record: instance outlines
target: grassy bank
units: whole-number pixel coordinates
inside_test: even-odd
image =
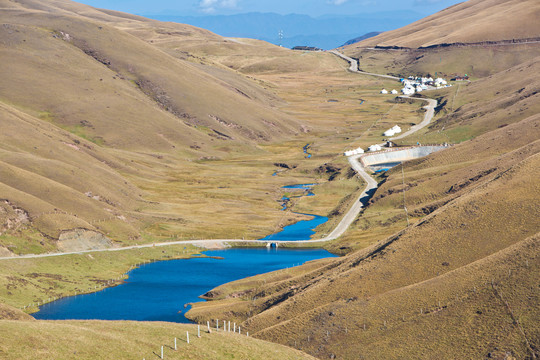
[[[274,359],[278,360],[293,359],[315,359],[310,356],[292,348],[237,334],[213,331],[208,335],[205,325],[201,332],[201,337],[197,338],[197,327],[192,325],[156,322],[132,322],[120,321],[116,322],[96,321],[14,321],[0,320],[0,330],[3,334],[0,343],[0,354],[3,359],[66,359],[70,358],[85,359],[152,359],[161,357],[161,349],[163,345],[164,359]],[[177,349],[173,348],[175,336],[177,340]],[[188,345],[186,332],[190,332]]]

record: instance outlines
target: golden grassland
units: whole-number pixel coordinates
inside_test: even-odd
[[[373,199],[373,203],[338,244],[361,240],[363,232],[389,231],[393,227],[380,223],[394,212],[404,214],[404,198],[412,226],[381,242],[343,258],[324,263],[307,273],[300,267],[284,280],[278,273],[259,277],[256,287],[248,287],[249,280],[232,283],[232,289],[250,295],[248,300],[230,296],[229,283],[216,289],[221,300],[195,305],[188,315],[200,320],[204,319],[206,310],[213,317],[233,316],[258,337],[290,345],[293,340],[312,355],[324,358],[335,354],[349,358],[358,353],[367,358],[398,358],[408,353],[423,359],[450,353],[468,357],[500,351],[507,352],[518,358],[531,355],[538,343],[538,328],[529,309],[537,308],[538,289],[527,285],[538,273],[537,200],[540,195],[536,182],[538,159],[538,115],[422,159],[416,160],[405,166],[405,188],[400,169],[393,170]],[[404,302],[398,298],[417,288],[422,290]],[[491,325],[500,321],[512,324],[512,317],[520,318],[509,328]],[[408,329],[417,327],[424,335],[416,337]],[[497,303],[496,309],[491,305],[493,296],[506,299]],[[445,295],[429,286],[439,283]],[[489,311],[484,309],[490,309],[486,319],[471,318]],[[458,353],[451,348],[459,343],[465,344]],[[450,281],[448,275],[456,272],[462,275]],[[384,304],[377,302],[381,297],[388,299]],[[495,279],[495,289],[490,282],[490,275]],[[398,220],[405,227],[403,216]],[[425,313],[431,316],[423,321]],[[473,160],[469,153],[477,154]],[[485,342],[487,338],[499,340]]]
[[[0,353],[4,359],[62,359],[75,358],[79,359],[160,358],[162,345],[164,349],[164,357],[168,359],[312,359],[314,358],[300,351],[284,346],[237,334],[212,331],[209,335],[206,331],[206,325],[201,331],[201,337],[197,338],[197,327],[192,325],[155,322],[133,322],[119,321],[115,322],[97,321],[19,321],[1,320],[0,327],[3,335],[0,341]],[[174,349],[174,337],[177,337],[177,350]],[[189,345],[186,340],[186,332],[189,332]]]
[[[318,229],[320,235],[328,232],[363,187],[341,154],[345,150],[383,141],[382,132],[398,123],[404,130],[423,119],[422,101],[399,102],[378,92],[398,88],[398,82],[346,72],[347,63],[331,54],[295,52],[250,39],[227,39],[189,26],[158,22],[59,0],[49,5],[27,0],[18,3],[0,1],[5,8],[2,54],[13,60],[0,74],[0,119],[2,126],[0,153],[0,221],[0,254],[54,252],[66,230],[83,229],[105,235],[114,246],[193,238],[261,237],[301,217],[292,211],[330,216],[330,221]],[[533,357],[539,346],[538,293],[538,186],[538,46],[520,45],[510,48],[449,48],[418,52],[375,51],[350,47],[344,52],[360,58],[360,68],[381,73],[470,73],[475,81],[424,95],[439,99],[435,123],[398,144],[451,142],[461,144],[396,168],[377,178],[381,187],[347,234],[325,247],[346,257],[314,261],[302,266],[224,284],[205,295],[213,301],[196,304],[187,315],[199,321],[220,318],[236,321],[257,337],[300,349],[320,358],[424,358]],[[2,302],[18,307],[55,297],[97,290],[96,285],[120,278],[132,266],[144,261],[187,257],[199,249],[175,247],[0,261],[0,295]],[[0,322],[13,339],[0,342],[0,351],[18,359],[52,353],[52,358],[90,357],[155,356],[160,341],[168,345],[178,330],[185,334],[185,325],[117,322]],[[179,355],[185,358],[265,358],[266,345],[245,338],[240,342],[225,335]],[[295,183],[315,183],[315,197],[293,198],[291,211],[281,212],[280,198],[293,193],[280,187]],[[77,334],[81,354],[68,353],[66,331]],[[2,318],[25,318],[24,313],[0,304]],[[24,347],[33,332],[43,346],[35,351]],[[305,356],[288,350],[272,354],[287,359]],[[310,143],[311,158],[306,158],[301,148]],[[39,51],[39,59],[27,55]],[[111,338],[122,343],[114,348]]]
[[[352,47],[394,46],[414,48],[442,44],[465,43],[482,43],[492,41],[538,38],[540,26],[536,20],[540,11],[540,5],[535,0],[471,0],[454,5],[439,12],[397,30],[385,32],[377,36],[352,45]]]

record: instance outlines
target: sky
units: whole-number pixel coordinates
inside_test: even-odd
[[[353,15],[385,11],[407,10],[416,12],[425,15],[431,14],[462,1],[450,0],[151,0],[76,0],[76,1],[96,7],[126,12],[141,15],[178,15],[189,16],[216,15],[226,15],[251,12],[272,12],[280,14],[306,14],[314,17],[325,15]]]

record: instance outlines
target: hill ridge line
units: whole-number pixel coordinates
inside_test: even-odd
[[[417,47],[408,47],[393,45],[360,46],[359,45],[358,49],[386,50],[423,50],[440,48],[453,47],[464,47],[487,46],[507,46],[540,43],[540,37],[534,37],[532,38],[509,39],[475,42],[464,42],[442,43],[435,44]]]

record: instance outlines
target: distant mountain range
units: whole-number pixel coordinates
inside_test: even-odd
[[[361,35],[376,31],[388,31],[404,26],[421,18],[421,14],[410,11],[402,11],[398,12],[382,12],[367,14],[346,16],[330,15],[315,18],[307,15],[300,15],[296,14],[284,15],[273,13],[250,13],[231,15],[207,16],[155,15],[144,15],[157,20],[182,23],[204,28],[223,36],[253,38],[263,40],[278,45],[291,48],[295,46],[313,46],[325,49],[331,49],[341,46],[346,42]],[[283,35],[280,40],[280,30]]]

